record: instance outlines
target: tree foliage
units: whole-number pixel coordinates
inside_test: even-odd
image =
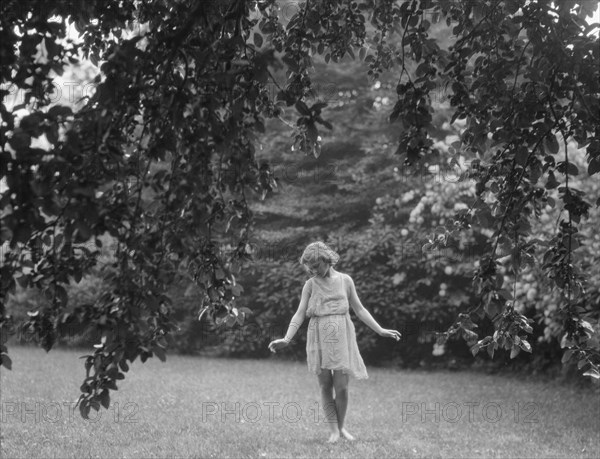
[[[93,1],[5,2],[1,8],[1,116],[2,240],[11,246],[2,263],[0,330],[4,335],[13,325],[4,304],[17,285],[42,290],[49,304],[32,313],[23,326],[36,333],[47,351],[69,327],[93,328],[103,337],[86,360],[80,407],[83,415],[110,403],[109,395],[135,358],[164,357],[167,340],[174,328],[168,288],[186,276],[198,284],[204,299],[199,311],[230,325],[242,322],[245,314],[233,302],[243,292],[235,277],[251,251],[248,244],[252,220],[249,203],[255,196],[263,198],[276,184],[270,165],[256,161],[255,137],[265,131],[265,121],[295,110],[294,145],[307,154],[320,155],[322,131],[334,127],[326,102],[309,103],[314,62],[336,63],[348,56],[364,61],[373,80],[385,72],[395,73],[397,101],[388,117],[397,129],[398,166],[419,169],[434,164],[449,165],[463,157],[478,160],[476,192],[470,206],[442,225],[424,249],[438,249],[466,228],[480,225],[494,229],[473,277],[477,304],[462,313],[441,340],[460,331],[473,338],[477,321],[486,315],[495,322],[495,334],[475,340],[473,353],[484,347],[492,354],[496,348],[532,350],[524,339],[529,321],[516,307],[499,269],[499,259],[508,255],[514,279],[537,252],[543,251],[543,270],[561,294],[557,307],[564,323],[566,356],[576,358],[589,375],[598,377],[599,351],[590,344],[600,309],[578,261],[577,250],[586,243],[580,228],[598,198],[572,185],[574,175],[594,176],[600,169],[600,73],[597,25],[589,25],[596,1],[497,0],[470,2],[434,1],[305,1],[287,18],[276,1]],[[53,79],[67,67],[88,59],[99,68],[93,91],[78,110],[53,99]],[[105,233],[115,239],[114,260],[100,271],[111,287],[94,302],[71,307],[65,286],[92,271]],[[433,140],[432,94],[441,88],[448,89],[453,122],[465,122],[450,156],[437,149]],[[546,237],[532,233],[532,225],[556,188],[561,214],[555,234]],[[573,163],[571,142],[585,150],[587,170],[581,171]],[[452,35],[450,41],[429,35],[432,23],[440,21]],[[0,350],[1,364],[11,368],[4,339]],[[21,104],[10,104],[4,96],[16,92],[23,95]],[[280,84],[272,74],[277,69],[285,69],[286,81]]]

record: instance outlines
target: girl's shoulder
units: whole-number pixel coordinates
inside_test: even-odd
[[[351,276],[345,273],[344,273],[337,271],[336,274],[339,275],[343,283],[349,283],[353,282]]]
[[[346,279],[351,279],[350,275],[349,275],[345,273],[339,272],[341,271],[336,271],[336,275],[337,274],[343,278],[341,279],[348,280]]]

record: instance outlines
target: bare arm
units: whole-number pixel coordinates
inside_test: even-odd
[[[356,314],[358,318],[376,333],[381,336],[395,338],[397,341],[401,335],[398,331],[385,329],[381,327],[366,308],[362,304],[357,294],[354,283],[351,277],[347,275],[347,293],[349,304]]]
[[[272,341],[269,345],[269,349],[273,352],[280,348],[287,346],[298,330],[304,321],[306,316],[306,312],[311,291],[310,283],[306,282],[303,288],[300,303],[298,308],[291,320],[284,338]]]
[[[304,321],[306,316],[306,312],[311,290],[308,282],[303,286],[302,294],[298,309],[292,318],[289,325],[284,339],[289,342],[295,335],[297,331],[301,326]]]

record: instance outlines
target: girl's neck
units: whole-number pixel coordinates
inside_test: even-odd
[[[323,277],[320,278],[325,279],[331,279],[335,276],[336,272],[333,268],[333,267],[330,266]]]

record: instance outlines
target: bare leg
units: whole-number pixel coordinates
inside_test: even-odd
[[[335,390],[335,400],[338,424],[338,429],[343,437],[349,440],[354,440],[354,437],[345,429],[344,425],[348,402],[348,389],[349,375],[345,374],[340,370],[333,370],[333,382]]]
[[[339,439],[340,434],[338,424],[336,406],[333,396],[333,377],[331,371],[324,369],[318,376],[319,385],[321,390],[321,398],[326,420],[325,421],[329,426],[331,433],[328,442],[333,443]]]

